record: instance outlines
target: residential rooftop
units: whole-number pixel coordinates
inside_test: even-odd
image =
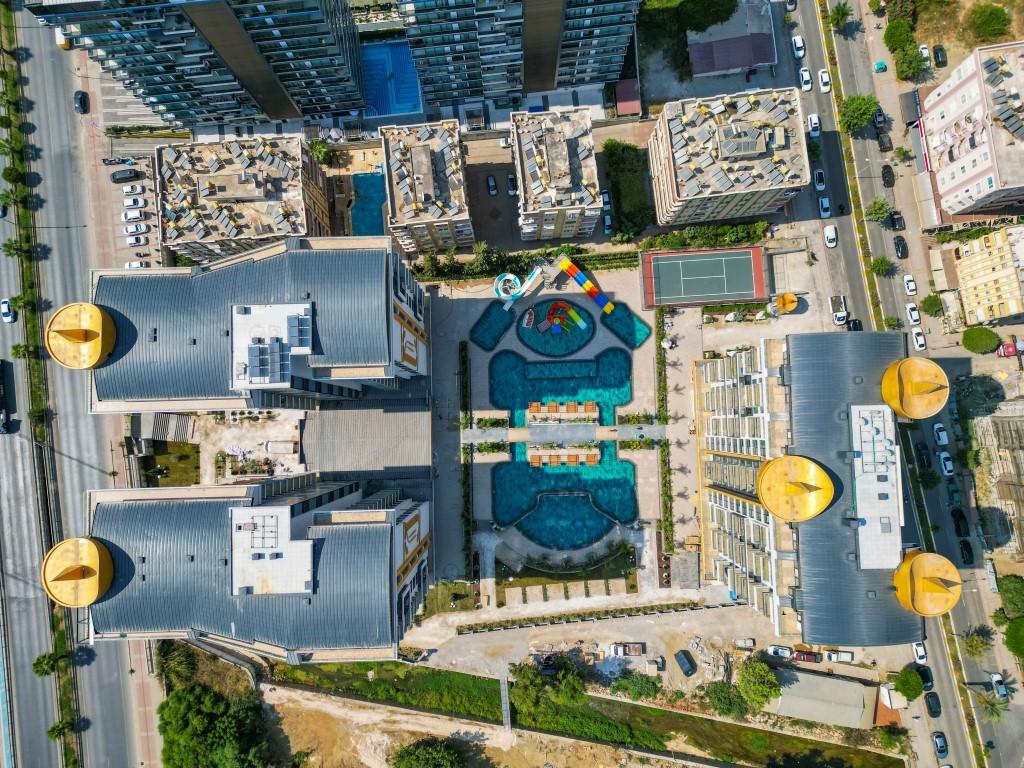
[[[516,170],[519,183],[520,211],[524,213],[543,210],[577,206],[591,206],[599,201],[598,179],[590,112],[586,108],[560,111],[512,113],[512,139],[515,150]]]
[[[807,184],[811,178],[804,134],[805,124],[796,88],[788,88],[665,103],[663,111],[670,137],[675,171],[676,193],[681,200]]]
[[[446,120],[438,123],[416,125],[383,127],[379,130],[383,140],[388,177],[389,218],[392,224],[409,224],[432,221],[467,214],[465,182],[461,152],[459,123],[455,120]]]
[[[166,245],[196,242],[211,242],[225,239],[273,237],[305,233],[306,219],[302,188],[302,150],[300,138],[292,137],[253,138],[221,142],[180,144],[157,147],[155,172],[162,243]]]
[[[849,422],[851,434],[855,508],[859,524],[857,528],[857,552],[858,564],[861,569],[894,569],[901,563],[902,551],[903,498],[899,455],[893,410],[886,405],[851,405]]]
[[[769,0],[741,0],[735,12],[725,21],[711,26],[700,32],[686,31],[687,43],[693,74],[699,76],[743,68],[777,64],[777,54],[771,6]]]

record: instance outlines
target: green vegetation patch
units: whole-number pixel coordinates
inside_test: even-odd
[[[163,487],[185,487],[199,484],[199,448],[197,444],[175,442],[153,441],[153,455],[142,457],[140,464],[143,476],[148,485]]]
[[[645,152],[634,145],[609,138],[603,145],[602,151],[607,167],[607,172],[613,203],[614,228],[617,232],[628,233],[630,237],[637,235],[654,222],[654,211],[648,199],[647,186],[648,169]]]

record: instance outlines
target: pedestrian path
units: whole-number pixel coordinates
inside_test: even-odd
[[[662,440],[668,435],[666,425],[621,425],[614,427],[608,427],[591,424],[566,423],[568,424],[535,424],[519,429],[500,428],[468,429],[462,431],[461,435],[463,444],[491,442],[508,442],[559,443],[572,444],[589,441]]]

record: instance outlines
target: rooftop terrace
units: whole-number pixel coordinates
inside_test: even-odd
[[[460,144],[459,123],[453,119],[436,123],[419,125],[382,127],[380,131],[383,141],[388,172],[389,200],[389,216],[392,224],[407,224],[434,220],[466,213],[466,195]]]
[[[573,206],[591,206],[598,200],[598,181],[590,114],[587,109],[535,113],[519,112],[512,114],[512,130],[520,192],[520,210],[526,212]]]
[[[666,103],[664,111],[675,172],[677,196],[683,199],[807,184],[811,178],[804,134],[804,122],[797,89],[781,89]]]
[[[861,569],[895,569],[900,563],[902,551],[902,537],[901,532],[903,503],[899,451],[896,441],[894,414],[888,406],[852,405],[850,409],[855,507],[860,524],[857,530],[858,563]]]
[[[262,138],[211,143],[172,145],[156,148],[157,191],[162,242],[172,246],[178,243],[215,241],[223,239],[274,237],[304,233],[306,220],[302,190],[302,150],[299,138]]]

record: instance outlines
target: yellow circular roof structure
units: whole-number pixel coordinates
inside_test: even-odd
[[[111,583],[113,572],[113,565],[109,552],[103,544],[92,538],[72,538],[59,542],[45,555],[41,569],[41,580],[48,595],[56,603],[67,608],[77,608],[89,606],[105,594]]]
[[[802,456],[785,456],[767,462],[760,468],[757,478],[757,494],[762,505],[774,516],[786,522],[797,523],[812,519],[825,510],[834,498],[834,486],[826,471],[816,462]]]
[[[962,581],[955,565],[941,554],[912,550],[905,554],[903,560],[894,573],[893,580],[898,601],[906,609],[920,616],[929,617],[939,616],[949,612],[959,600],[962,588]]]
[[[45,345],[51,357],[64,367],[76,370],[94,369],[106,360],[115,345],[116,333],[113,321],[106,312],[94,304],[81,302],[67,305],[56,311],[47,324],[44,336]]]
[[[938,364],[925,357],[914,356],[895,361],[888,366],[883,375],[882,382],[882,396],[886,403],[901,417],[917,420],[930,418],[943,409],[948,399],[949,383],[946,374]]]
[[[795,310],[798,305],[798,300],[795,294],[791,293],[784,293],[775,297],[774,302],[776,308],[780,314],[787,314]]]

